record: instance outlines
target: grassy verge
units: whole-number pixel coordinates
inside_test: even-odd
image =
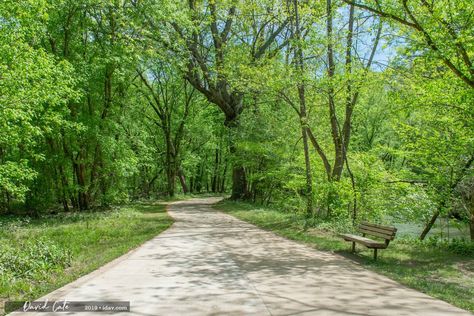
[[[349,253],[350,244],[341,240],[336,233],[325,230],[312,228],[304,231],[301,218],[296,215],[249,204],[226,201],[222,201],[215,206],[216,208],[257,226],[276,233],[289,239],[301,242],[320,250],[330,251],[338,253],[357,261],[362,265],[381,274],[385,275],[407,286],[448,302],[461,308],[474,312],[474,256],[454,254],[450,251],[400,238],[396,239],[387,249],[379,252],[379,258],[375,263],[372,259],[372,251],[359,245],[357,255]]]
[[[166,229],[172,224],[172,220],[166,212],[164,205],[155,203],[129,205],[107,211],[75,213],[47,216],[37,219],[32,219],[21,217],[0,217],[0,302],[7,300],[28,300],[35,299],[78,278],[94,270],[134,248]]]

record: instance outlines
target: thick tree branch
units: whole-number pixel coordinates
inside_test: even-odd
[[[423,28],[409,8],[406,0],[402,0],[403,9],[410,19],[410,21],[390,13],[385,12],[378,8],[378,9],[350,0],[343,0],[346,4],[351,4],[362,9],[372,12],[382,17],[388,18],[410,27],[421,33],[428,47],[435,52],[447,67],[459,78],[472,88],[474,88],[474,77],[471,78],[464,73],[446,56],[442,52],[431,36],[425,28]],[[468,66],[470,74],[474,74],[474,70],[472,70],[472,63],[467,55],[467,59],[463,56],[464,62]],[[462,57],[464,54],[460,51]]]
[[[223,30],[221,34],[221,38],[224,43],[227,41],[231,30],[235,14],[236,8],[237,7],[233,6],[229,9],[229,11],[227,15],[227,19]]]
[[[319,155],[323,162],[326,172],[329,181],[331,178],[331,167],[329,162],[323,150],[312,132],[312,131],[308,126],[307,131],[307,133],[313,146]]]
[[[378,15],[382,17],[391,19],[396,21],[404,25],[411,27],[416,28],[415,24],[403,18],[390,13],[384,12],[379,9],[378,9],[362,4],[356,2],[351,0],[342,0],[346,3],[365,10],[369,11]]]
[[[290,22],[287,18],[267,39],[258,49],[256,53],[255,53],[253,57],[254,59],[258,59],[263,56],[263,55],[268,48],[269,48],[271,44],[287,25]]]

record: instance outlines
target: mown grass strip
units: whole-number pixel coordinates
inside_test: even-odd
[[[47,216],[37,219],[33,219],[21,217],[0,217],[0,294],[0,301],[11,300],[30,300],[35,299],[56,289],[94,270],[145,242],[171,226],[173,221],[166,211],[164,204],[156,203],[138,203],[116,208],[106,211],[72,213]]]

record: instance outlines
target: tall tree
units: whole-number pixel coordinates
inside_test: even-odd
[[[304,58],[302,46],[302,40],[301,32],[298,0],[293,0],[294,28],[296,45],[294,52],[295,66],[298,74],[301,79],[297,84],[298,95],[300,104],[298,113],[300,118],[305,163],[306,175],[306,190],[305,194],[307,202],[306,209],[307,216],[311,216],[313,211],[313,195],[313,188],[311,169],[309,148],[308,147],[308,120],[306,106],[305,86],[304,77]]]
[[[371,67],[378,46],[381,33],[381,23],[378,27],[372,43],[369,47],[369,56],[365,64],[362,59],[358,61],[357,65],[359,69],[358,74],[358,79],[356,82],[353,74],[354,64],[353,58],[354,42],[354,23],[355,15],[353,6],[349,6],[346,43],[345,48],[345,62],[343,65],[343,72],[344,80],[342,81],[346,91],[345,99],[343,99],[344,107],[344,115],[342,119],[343,123],[341,128],[340,120],[338,117],[336,92],[337,76],[337,65],[335,59],[336,52],[334,45],[335,40],[333,28],[334,13],[335,9],[331,0],[327,0],[326,11],[327,15],[326,20],[327,64],[327,101],[331,132],[334,149],[334,164],[331,168],[326,154],[317,140],[317,138],[309,129],[309,135],[313,145],[323,161],[326,171],[328,179],[338,181],[341,177],[344,165],[346,161],[350,140],[352,125],[352,118],[355,106],[356,106],[363,81]],[[361,52],[356,52],[358,56],[362,56]],[[367,49],[367,46],[361,49]],[[357,30],[356,34],[360,34]]]
[[[31,200],[33,187],[40,185],[44,169],[50,165],[48,151],[47,140],[50,139],[62,129],[78,130],[69,123],[67,102],[78,97],[79,93],[75,88],[75,81],[72,67],[68,62],[58,61],[38,44],[44,37],[44,31],[47,20],[39,17],[47,17],[48,7],[44,2],[32,3],[24,1],[5,1],[0,4],[0,166],[0,208],[10,209],[11,204]],[[55,202],[53,192],[45,191],[39,202]],[[43,203],[29,203],[32,211],[39,209]]]
[[[380,1],[376,0],[359,1],[343,0],[345,2],[376,14],[383,18],[408,28],[413,34],[407,38],[417,43],[422,51],[428,49],[431,56],[442,61],[451,71],[469,87],[474,88],[474,36],[472,31],[474,27],[474,22],[471,17],[474,13],[474,4],[470,0],[442,1],[431,1],[421,0],[417,1],[401,0]]]
[[[155,125],[159,127],[163,135],[165,146],[165,156],[164,167],[166,171],[168,196],[173,197],[175,193],[175,187],[176,177],[178,174],[182,186],[183,192],[187,193],[188,189],[184,177],[180,163],[181,157],[180,149],[184,134],[184,128],[188,118],[192,104],[195,90],[183,79],[176,75],[169,65],[158,61],[158,66],[150,67],[144,71],[139,70],[138,74],[143,86],[142,91],[147,103],[152,108],[156,118],[151,118]]]
[[[244,108],[244,91],[236,87],[233,83],[234,78],[229,75],[242,65],[251,65],[259,60],[271,55],[287,44],[279,41],[279,36],[285,29],[288,23],[285,12],[282,8],[282,3],[269,1],[244,3],[238,3],[233,1],[218,3],[214,1],[204,2],[189,0],[186,6],[178,6],[178,13],[172,11],[177,9],[174,5],[170,10],[168,19],[162,17],[167,23],[164,28],[158,26],[160,22],[151,16],[147,21],[152,28],[151,37],[156,40],[167,49],[173,51],[184,58],[185,78],[212,103],[216,105],[225,115],[225,124],[230,130],[230,135],[238,133],[240,115]],[[247,183],[244,166],[239,163],[234,163],[232,174],[232,199],[238,199],[247,197]],[[234,141],[230,141],[230,153],[238,155]]]

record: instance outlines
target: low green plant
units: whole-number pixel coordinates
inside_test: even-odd
[[[0,270],[1,274],[14,278],[31,278],[38,274],[43,274],[58,269],[62,269],[70,266],[71,260],[71,254],[70,250],[48,240],[41,238],[41,239],[28,241],[22,245],[13,246],[8,244],[0,245]]]
[[[399,237],[397,241],[401,243],[414,246],[419,247],[426,249],[437,249],[441,251],[450,252],[457,255],[474,256],[474,242],[469,241],[462,238],[442,238],[436,235],[433,235],[424,240],[420,240],[419,238],[411,236],[405,236]]]
[[[100,211],[76,212],[46,215],[42,214],[37,218],[32,218],[17,216],[0,216],[0,302],[4,300],[28,300],[35,299],[94,270],[155,236],[172,224],[172,220],[166,212],[163,204],[149,202],[145,203],[135,203],[119,207],[115,207]]]

